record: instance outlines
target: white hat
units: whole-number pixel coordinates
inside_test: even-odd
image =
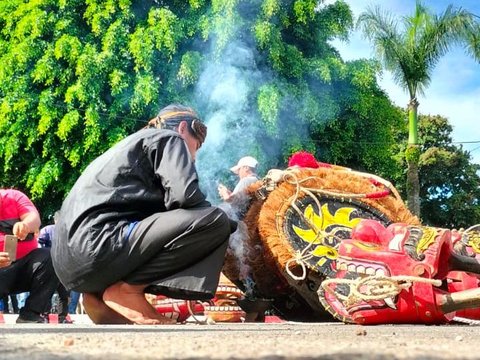
[[[237,165],[236,165],[229,169],[236,174],[238,174],[239,169],[244,166],[247,166],[251,168],[256,168],[257,164],[258,166],[258,161],[254,158],[250,156],[245,156],[247,157],[243,157],[238,161]]]

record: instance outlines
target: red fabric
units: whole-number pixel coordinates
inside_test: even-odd
[[[289,167],[296,166],[310,168],[317,168],[320,166],[319,165],[314,156],[314,155],[308,152],[304,151],[300,151],[291,155],[289,159],[288,166]]]
[[[390,190],[383,190],[385,191],[380,191],[375,193],[367,194],[366,193],[366,198],[372,199],[381,198],[390,195]]]
[[[20,222],[21,217],[30,212],[37,212],[36,208],[27,196],[18,190],[10,189],[0,189],[0,220],[5,220],[18,219]],[[33,240],[25,241],[18,241],[16,258],[19,259],[25,256],[33,250],[39,247],[36,236]],[[4,239],[5,233],[0,232],[0,251],[3,251],[4,247]]]
[[[315,169],[321,167],[328,168],[332,168],[333,166],[327,163],[319,162],[315,159],[314,155],[306,151],[298,151],[290,156],[288,163],[288,167],[296,166],[304,168],[313,168]]]

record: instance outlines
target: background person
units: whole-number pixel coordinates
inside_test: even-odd
[[[69,308],[69,291],[59,282],[58,288],[55,290],[58,294],[58,307],[56,307],[56,311],[58,314],[58,322],[68,324],[72,323],[68,316]],[[55,224],[51,224],[46,226],[41,229],[38,238],[38,242],[41,247],[47,248],[51,248],[54,237],[55,229]],[[54,215],[54,223],[56,223],[59,215],[57,210]]]
[[[237,213],[238,218],[243,218],[246,212],[248,205],[250,199],[245,190],[252,184],[259,180],[256,171],[259,162],[254,158],[250,156],[246,156],[241,158],[236,165],[229,169],[238,176],[239,180],[233,191],[229,190],[225,185],[221,184],[218,187],[219,196],[226,202],[230,204]]]
[[[1,306],[3,306],[3,313],[7,314],[11,312],[10,311],[9,303],[11,303],[12,307],[12,313],[14,314],[18,314],[19,309],[18,305],[17,296],[13,294],[9,295],[7,295],[3,297],[0,301],[1,301]]]
[[[125,138],[91,163],[80,176],[63,203],[56,228],[52,251],[53,262],[58,276],[67,289],[82,292],[84,309],[95,323],[108,323],[167,324],[173,321],[161,315],[146,300],[145,293],[185,299],[211,299],[215,293],[230,234],[236,227],[221,210],[210,205],[198,186],[198,178],[194,163],[196,154],[206,137],[206,127],[191,108],[174,104],[166,107],[143,129]]]
[[[17,247],[16,260],[12,262],[7,252],[0,252],[0,297],[29,291],[24,307],[20,308],[17,323],[28,322],[46,322],[43,314],[48,308],[52,295],[59,283],[52,266],[49,250],[38,248],[37,240],[34,235],[38,231],[40,224],[40,217],[36,208],[26,195],[15,189],[0,189],[0,249],[4,249],[4,238],[6,234],[14,234],[19,240]]]
[[[70,291],[70,300],[68,306],[68,313],[71,314],[75,314],[77,313],[77,309],[81,294],[81,293],[74,291]]]

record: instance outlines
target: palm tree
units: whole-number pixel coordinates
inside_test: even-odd
[[[382,11],[380,7],[370,8],[359,16],[357,26],[362,30],[365,37],[371,41],[379,59],[385,68],[392,72],[395,82],[408,91],[410,98],[408,105],[409,131],[408,144],[405,155],[408,166],[407,171],[407,201],[409,209],[416,215],[420,215],[418,164],[420,153],[420,147],[418,143],[417,114],[419,103],[417,99],[417,94],[422,94],[429,84],[433,70],[441,57],[446,54],[452,46],[459,44],[464,45],[467,51],[478,60],[480,56],[478,36],[478,24],[473,14],[461,8],[455,8],[450,4],[442,15],[431,14],[427,8],[417,1],[414,15],[401,17],[403,28],[399,31],[397,18],[387,12]]]

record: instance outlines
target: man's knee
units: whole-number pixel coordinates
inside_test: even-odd
[[[45,248],[34,249],[31,253],[30,252],[27,256],[32,268],[35,273],[40,272],[56,278],[50,253],[50,250]]]

